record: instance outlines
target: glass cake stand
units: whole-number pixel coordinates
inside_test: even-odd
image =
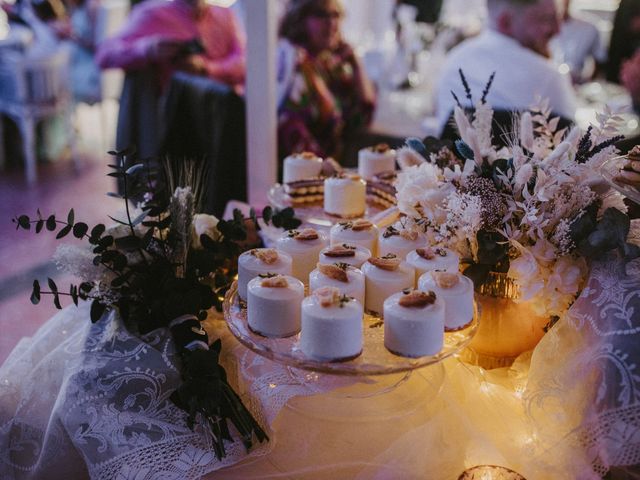
[[[640,189],[639,189],[631,185],[616,181],[615,178],[619,173],[622,167],[626,157],[622,156],[618,156],[609,159],[602,164],[600,168],[600,173],[607,183],[613,188],[629,199],[638,204],[640,204]]]

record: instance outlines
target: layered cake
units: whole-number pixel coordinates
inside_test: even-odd
[[[360,302],[340,293],[340,290],[334,287],[324,287],[317,290],[302,302],[302,319],[300,339],[300,349],[306,356],[323,361],[333,361],[348,360],[358,356],[362,352],[363,340],[363,307]]]
[[[279,274],[288,275],[292,275],[292,258],[286,253],[277,251],[276,249],[259,248],[247,251],[241,254],[238,259],[238,294],[242,300],[247,300],[247,285],[251,279],[255,278],[257,275],[270,272]]]
[[[331,245],[341,244],[345,243],[359,245],[369,250],[372,255],[376,255],[379,230],[373,223],[368,220],[362,219],[357,220],[342,222],[335,224],[330,231],[330,241]]]
[[[459,271],[459,257],[457,253],[445,248],[438,248],[424,247],[412,251],[406,256],[406,261],[416,269],[416,283],[422,274],[435,270],[455,273]]]
[[[326,264],[318,263],[317,268],[310,273],[309,280],[309,291],[313,292],[318,289],[326,286],[338,288],[341,293],[354,298],[364,304],[365,296],[365,277],[361,270],[348,264],[344,263]]]
[[[312,152],[303,152],[290,155],[284,159],[283,168],[283,183],[286,184],[297,181],[320,176],[323,165],[323,160]]]
[[[397,355],[408,357],[418,357],[426,355],[435,355],[442,349],[444,341],[444,322],[445,310],[443,301],[439,299],[433,291],[407,290],[392,295],[384,301],[384,345],[388,350]]]
[[[304,285],[296,278],[286,275],[261,274],[250,281],[247,287],[247,317],[249,326],[254,332],[267,337],[286,337],[296,334],[300,329],[300,305],[304,297]]]
[[[366,310],[375,314],[383,314],[383,301],[393,294],[408,288],[413,288],[415,283],[415,273],[412,267],[393,254],[390,254],[383,257],[371,257],[362,267],[362,271],[365,276],[365,306]]]
[[[616,181],[630,185],[636,188],[640,189],[640,145],[635,145],[629,152],[626,159],[623,164],[621,169],[615,179]]]
[[[286,199],[294,206],[298,206],[308,204],[322,202],[324,197],[324,177],[313,177],[290,182],[283,185]]]
[[[389,145],[383,143],[374,146],[361,149],[358,154],[358,174],[368,181],[370,179],[375,175],[381,172],[395,170],[395,151],[389,147]]]
[[[342,173],[324,180],[324,211],[329,214],[343,218],[356,218],[364,215],[366,206],[366,184],[360,176]]]
[[[307,228],[302,230],[290,230],[283,233],[276,243],[277,249],[288,254],[292,259],[292,275],[305,283],[308,283],[309,274],[315,267],[321,250],[327,246],[327,239],[324,233],[311,228]]]
[[[366,190],[367,196],[367,201],[371,204],[376,205],[385,209],[397,205],[395,182],[397,175],[395,171],[387,171],[376,174],[372,178],[367,180],[367,186]]]
[[[459,273],[455,273],[435,271],[425,273],[421,276],[418,282],[418,289],[425,291],[434,291],[437,297],[443,299],[445,310],[445,328],[448,332],[462,329],[473,320],[474,310],[474,293],[473,282],[467,277]]]
[[[378,241],[378,255],[382,256],[390,253],[394,254],[404,260],[410,252],[417,249],[426,247],[427,242],[423,234],[414,228],[407,228],[397,223],[388,227],[380,233]]]
[[[371,257],[371,253],[369,249],[356,244],[341,243],[343,244],[336,244],[325,248],[320,252],[319,259],[319,263],[324,264],[332,264],[337,262],[349,264],[359,269],[367,259]]]

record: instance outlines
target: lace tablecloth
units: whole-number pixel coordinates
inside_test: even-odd
[[[173,348],[166,331],[159,330],[141,339],[128,333],[115,315],[91,325],[87,305],[63,310],[44,325],[33,338],[22,340],[0,370],[0,479],[146,479],[239,478],[420,478],[455,479],[464,469],[477,464],[500,464],[514,469],[530,479],[597,478],[611,465],[640,465],[640,335],[640,259],[624,266],[613,254],[592,266],[589,283],[566,316],[546,335],[534,351],[518,359],[512,368],[484,371],[453,358],[400,380],[398,386],[386,388],[383,380],[373,394],[362,394],[361,387],[371,381],[299,374],[249,353],[230,336],[223,322],[213,319],[207,325],[211,338],[222,337],[225,364],[236,387],[261,423],[270,428],[271,443],[256,447],[248,457],[239,443],[228,446],[229,457],[218,463],[202,432],[187,429],[184,413],[168,400],[179,379]]]

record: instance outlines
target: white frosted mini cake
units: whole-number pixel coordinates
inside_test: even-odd
[[[310,152],[303,152],[290,155],[284,159],[283,168],[283,183],[285,184],[311,178],[320,176],[323,165],[323,160],[316,155]]]
[[[395,150],[391,149],[388,144],[380,144],[362,149],[358,153],[358,174],[367,180],[371,179],[380,172],[391,171],[395,170]]]
[[[436,248],[427,247],[423,248],[419,248],[410,252],[406,257],[406,261],[416,269],[416,283],[422,274],[431,271],[445,271],[455,273],[459,271],[459,257],[457,253],[445,248]]]
[[[339,222],[332,227],[330,231],[330,244],[333,245],[345,243],[359,245],[369,250],[372,255],[376,255],[379,230],[370,220],[360,219],[351,221]]]
[[[386,299],[384,303],[384,343],[386,348],[393,353],[401,356],[412,357],[418,357],[426,355],[435,355],[442,349],[444,341],[444,304],[433,291],[426,292],[418,290],[406,290],[397,293]]]
[[[291,230],[284,232],[276,242],[277,249],[286,253],[292,257],[292,275],[305,283],[308,283],[309,274],[315,267],[321,250],[327,246],[327,239],[324,233],[311,228],[307,228],[302,230]]]
[[[365,296],[365,277],[361,270],[345,263],[325,264],[318,263],[317,268],[310,273],[309,280],[309,292],[311,293],[320,288],[327,286],[338,288],[341,293],[354,298],[364,304]]]
[[[329,361],[348,360],[358,356],[362,352],[363,340],[363,308],[361,303],[356,300],[341,294],[337,288],[331,287],[323,287],[302,301],[302,321],[300,339],[300,349],[307,356],[318,360]]]
[[[366,184],[358,175],[342,174],[325,179],[324,186],[324,211],[329,214],[344,218],[356,218],[364,215],[366,206]]]
[[[437,297],[443,300],[445,307],[445,330],[450,331],[461,330],[473,320],[474,310],[474,293],[473,282],[467,277],[459,273],[455,273],[432,271],[426,273],[421,276],[418,282],[418,289],[425,291],[434,291]]]
[[[407,288],[413,288],[415,284],[415,273],[413,268],[395,255],[391,254],[384,257],[371,257],[362,267],[362,271],[365,276],[365,310],[378,314],[383,314],[383,304],[386,298],[392,295]]]
[[[290,276],[262,274],[249,282],[247,289],[248,294],[247,303],[247,317],[249,326],[254,332],[267,337],[286,337],[296,334],[300,329],[300,305],[304,297],[304,285],[297,279]]]
[[[383,256],[392,253],[404,260],[411,251],[420,248],[424,248],[427,243],[426,239],[423,234],[413,228],[405,228],[397,223],[386,228],[380,235],[378,241],[378,255]]]
[[[260,248],[247,251],[241,254],[238,259],[238,293],[241,299],[247,300],[247,285],[249,281],[258,275],[269,272],[278,274],[291,275],[292,271],[292,260],[290,256],[283,252],[279,252],[275,249]]]
[[[337,262],[346,263],[358,268],[360,268],[367,259],[371,257],[371,253],[370,250],[359,245],[343,243],[344,244],[336,244],[325,248],[320,252],[319,259],[319,263],[324,264],[332,264]]]

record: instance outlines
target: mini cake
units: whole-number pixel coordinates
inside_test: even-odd
[[[432,271],[426,273],[421,276],[418,282],[418,289],[425,291],[434,291],[437,297],[443,300],[445,308],[445,328],[448,332],[462,329],[473,320],[474,310],[474,293],[473,282],[468,278],[459,273]]]
[[[322,159],[316,155],[310,152],[299,153],[293,154],[285,158],[283,166],[283,183],[286,184],[297,181],[320,176],[323,165]]]
[[[375,146],[365,148],[360,150],[358,154],[358,174],[362,177],[367,180],[371,179],[375,175],[381,172],[395,170],[395,151],[386,144],[382,143]]]
[[[378,255],[382,256],[387,254],[392,253],[404,260],[410,252],[419,248],[424,248],[427,242],[423,234],[414,229],[406,228],[397,223],[388,227],[380,234],[378,244]]]
[[[415,283],[415,273],[412,267],[393,254],[390,254],[384,257],[371,257],[362,267],[362,271],[365,276],[365,306],[366,310],[375,314],[383,314],[383,304],[386,299],[393,294],[408,288],[413,288]]]
[[[247,300],[247,285],[249,281],[258,275],[269,272],[286,275],[292,275],[292,260],[290,256],[284,252],[280,252],[275,249],[260,248],[247,251],[241,254],[238,259],[238,293],[241,299]]]
[[[397,175],[395,171],[386,171],[374,175],[373,178],[367,180],[367,201],[370,203],[386,209],[396,205],[397,201],[396,195],[397,191],[394,185]]]
[[[371,257],[371,253],[369,249],[358,245],[344,243],[342,244],[336,244],[325,248],[320,252],[319,259],[319,263],[324,264],[332,264],[338,262],[349,264],[359,269],[367,259]]]
[[[341,293],[354,298],[364,304],[365,296],[365,278],[363,273],[357,268],[345,263],[325,264],[318,263],[317,268],[310,273],[309,280],[309,292],[313,292],[318,289],[326,286],[335,287],[339,289]]]
[[[341,294],[337,288],[331,287],[323,287],[310,296],[304,299],[302,303],[302,326],[299,345],[302,352],[310,358],[325,361],[333,361],[348,360],[358,356],[362,352],[363,340],[363,308],[361,303],[356,300]]]
[[[629,152],[625,161],[619,173],[615,178],[616,181],[630,185],[640,189],[640,145],[636,145]]]
[[[344,173],[336,176],[325,179],[324,186],[324,211],[329,214],[344,218],[354,218],[364,216],[366,205],[366,184],[358,175],[349,175]]]
[[[300,329],[300,305],[304,297],[304,285],[297,279],[290,276],[266,274],[262,274],[250,281],[247,288],[247,317],[249,326],[254,332],[267,337],[286,337],[296,334]]]
[[[315,268],[320,251],[327,246],[327,239],[324,233],[311,228],[307,228],[303,230],[292,230],[284,232],[281,237],[277,240],[276,245],[277,249],[286,253],[292,257],[292,275],[305,283],[307,283],[311,271]]]
[[[323,201],[324,195],[324,177],[314,177],[286,183],[284,186],[285,197],[293,206],[321,202]]]
[[[341,244],[345,243],[359,245],[369,250],[372,255],[376,255],[379,229],[371,222],[364,219],[337,223],[330,229],[330,241],[331,245]]]
[[[435,270],[455,273],[459,271],[459,256],[454,252],[445,248],[434,248],[427,247],[423,248],[419,248],[410,252],[406,257],[406,261],[416,269],[416,283],[420,276],[426,272]]]
[[[432,291],[426,292],[418,290],[407,290],[396,293],[384,301],[384,345],[388,350],[397,355],[408,357],[418,357],[426,355],[435,355],[442,349],[444,341],[444,318],[445,312],[444,303]]]

